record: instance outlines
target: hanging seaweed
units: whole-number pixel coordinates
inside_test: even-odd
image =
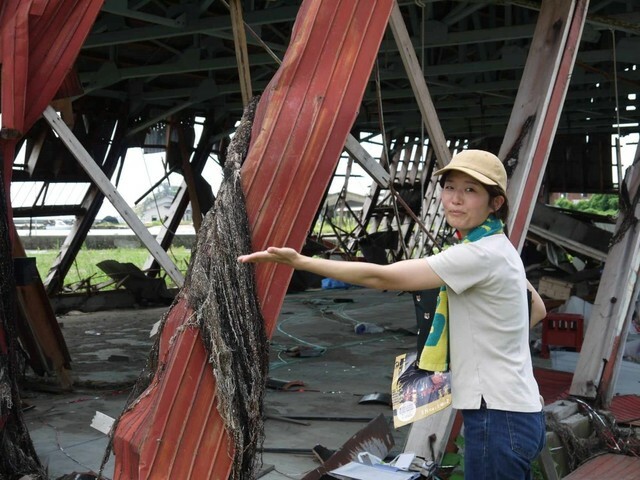
[[[172,306],[162,319],[160,330],[145,367],[128,398],[124,411],[128,410],[150,385],[154,377],[163,367],[159,358],[160,340],[169,313],[181,298],[185,298],[195,318],[183,326],[198,327],[216,380],[217,392],[216,397],[218,410],[230,437],[233,459],[232,471],[229,478],[233,480],[249,480],[255,478],[261,463],[258,453],[264,439],[263,401],[268,369],[268,338],[255,289],[254,266],[237,262],[237,256],[252,251],[251,238],[241,183],[240,168],[248,151],[252,122],[258,99],[254,98],[246,108],[238,128],[228,148],[224,169],[224,178],[213,208],[206,215],[199,230],[183,288]],[[101,473],[110,455],[112,437],[103,459]],[[117,422],[112,428],[113,433],[117,428]]]
[[[17,383],[17,331],[15,323],[17,314],[16,295],[16,287],[13,266],[11,245],[7,213],[8,209],[4,186],[4,182],[0,180],[0,253],[2,260],[0,264],[0,479],[13,479],[28,475],[35,479],[47,479],[46,473],[39,460],[23,418]]]
[[[250,233],[241,182],[240,167],[248,151],[252,122],[258,98],[254,98],[246,108],[241,122],[229,146],[224,172],[225,177],[212,211],[207,214],[200,229],[186,280],[188,301],[195,314],[217,383],[218,410],[233,441],[234,455],[233,469],[230,479],[254,479],[259,463],[257,452],[264,439],[263,402],[268,366],[268,340],[255,289],[254,271],[237,262],[237,257],[252,250]]]

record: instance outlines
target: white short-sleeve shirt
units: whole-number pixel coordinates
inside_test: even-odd
[[[445,283],[448,290],[449,306],[450,360],[452,376],[452,407],[458,409],[478,409],[483,397],[489,409],[521,412],[539,412],[542,407],[537,383],[534,377],[529,345],[529,314],[526,291],[526,279],[523,264],[516,250],[505,235],[499,234],[483,238],[475,242],[455,245],[427,259],[431,268]]]

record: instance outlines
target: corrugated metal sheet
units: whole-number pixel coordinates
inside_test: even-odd
[[[633,425],[640,426],[640,395],[620,395],[618,396],[614,396],[611,401],[610,410],[618,423],[632,424]]]
[[[283,66],[265,92],[257,114],[259,120],[254,126],[252,148],[243,169],[243,177],[255,248],[261,249],[270,245],[284,245],[301,249],[320,201],[333,172],[360,105],[360,101],[388,21],[392,2],[386,0],[359,2],[334,0],[330,2],[304,2],[294,33],[296,40],[284,60]],[[282,266],[260,264],[257,271],[259,293],[268,330],[272,332],[292,271]],[[322,128],[310,128],[315,124]]]
[[[70,71],[81,48],[103,4],[103,0],[5,0],[0,21],[0,59],[2,66],[1,96],[3,117],[3,129],[9,129],[24,134],[40,116],[46,107],[52,100]]]
[[[604,454],[588,461],[577,469],[567,476],[563,477],[564,480],[603,480],[607,479],[616,480],[636,480],[640,478],[640,458],[613,454]]]
[[[269,245],[286,245],[301,249],[315,213],[335,168],[347,136],[356,116],[391,10],[392,0],[325,0],[303,2],[283,64],[263,94],[254,123],[251,146],[243,170],[243,180],[255,249],[262,249]],[[116,461],[114,477],[118,479],[225,479],[229,475],[231,464],[229,439],[216,408],[215,381],[206,360],[203,345],[197,333],[190,328],[176,333],[177,328],[186,322],[192,311],[181,299],[170,311],[161,339],[160,360],[162,364],[151,385],[138,399],[135,405],[121,416],[114,438]],[[272,333],[292,272],[288,269],[260,265],[258,269],[258,291],[268,332]]]
[[[534,376],[539,386],[540,394],[544,399],[546,405],[567,397],[568,395],[573,375],[573,373],[540,368],[534,368]]]

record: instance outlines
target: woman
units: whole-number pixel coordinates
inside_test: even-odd
[[[456,230],[462,242],[426,259],[411,259],[387,265],[337,261],[306,257],[289,248],[273,248],[239,257],[240,262],[277,262],[349,283],[382,290],[414,291],[442,287],[437,312],[441,310],[448,334],[452,381],[452,407],[463,411],[465,445],[464,456],[466,479],[530,479],[532,463],[544,445],[545,429],[541,398],[534,378],[529,347],[529,329],[546,315],[543,301],[526,279],[522,260],[502,230],[508,215],[506,191],[507,176],[502,162],[493,154],[479,150],[465,150],[454,156],[448,166],[434,173],[441,176],[441,197],[447,223]],[[527,289],[531,292],[531,305],[528,304]],[[420,367],[429,362],[421,358]]]

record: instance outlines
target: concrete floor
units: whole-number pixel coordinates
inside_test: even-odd
[[[411,295],[355,288],[344,290],[320,290],[287,295],[276,330],[272,336],[270,378],[304,382],[304,388],[295,391],[267,390],[266,403],[267,415],[263,462],[275,468],[261,477],[266,480],[297,478],[320,465],[310,451],[318,443],[330,449],[337,449],[381,412],[391,421],[391,410],[387,405],[358,403],[366,394],[389,392],[394,361],[397,355],[415,348],[417,338],[404,330],[415,330],[415,315]],[[142,369],[153,341],[149,336],[149,331],[167,309],[163,307],[90,313],[72,312],[59,318],[64,336],[71,354],[75,388],[72,393],[53,393],[42,390],[48,385],[34,376],[22,392],[25,405],[25,418],[40,459],[47,468],[51,480],[70,473],[98,472],[107,443],[107,437],[90,426],[96,411],[116,418],[123,408],[130,387]],[[360,322],[369,322],[389,328],[382,333],[356,334],[353,327]],[[324,353],[318,356],[292,356],[286,351],[295,347],[307,347]],[[397,451],[401,452],[409,426],[393,431]],[[300,424],[275,417],[314,417]],[[103,473],[106,479],[112,477],[114,460],[112,456]]]
[[[304,382],[304,388],[288,391],[268,389],[266,397],[266,435],[263,458],[265,466],[274,468],[261,477],[265,480],[297,479],[320,465],[310,451],[313,446],[321,444],[330,449],[337,449],[381,412],[389,421],[396,443],[391,453],[401,453],[410,425],[394,431],[390,406],[360,402],[364,395],[389,392],[395,356],[416,348],[414,307],[411,295],[354,288],[345,290],[319,290],[287,295],[271,342],[270,359],[270,379]],[[52,393],[56,381],[32,377],[23,390],[26,422],[42,463],[47,466],[50,480],[68,473],[98,472],[107,444],[107,437],[90,426],[96,411],[117,418],[122,410],[131,387],[145,364],[153,340],[149,335],[153,325],[161,318],[167,307],[86,313],[72,312],[58,318],[71,355],[75,388],[72,393]],[[561,370],[575,368],[577,354],[570,352],[552,352],[552,358],[547,361],[534,356],[534,365]],[[622,373],[618,383],[627,390],[621,393],[640,394],[639,364],[634,363],[628,374]],[[360,322],[369,322],[386,328],[383,333],[356,334],[353,327]],[[318,356],[292,356],[288,351],[296,347],[322,353]],[[114,460],[112,456],[103,473],[105,478],[112,478]],[[297,423],[274,417],[314,417]]]

